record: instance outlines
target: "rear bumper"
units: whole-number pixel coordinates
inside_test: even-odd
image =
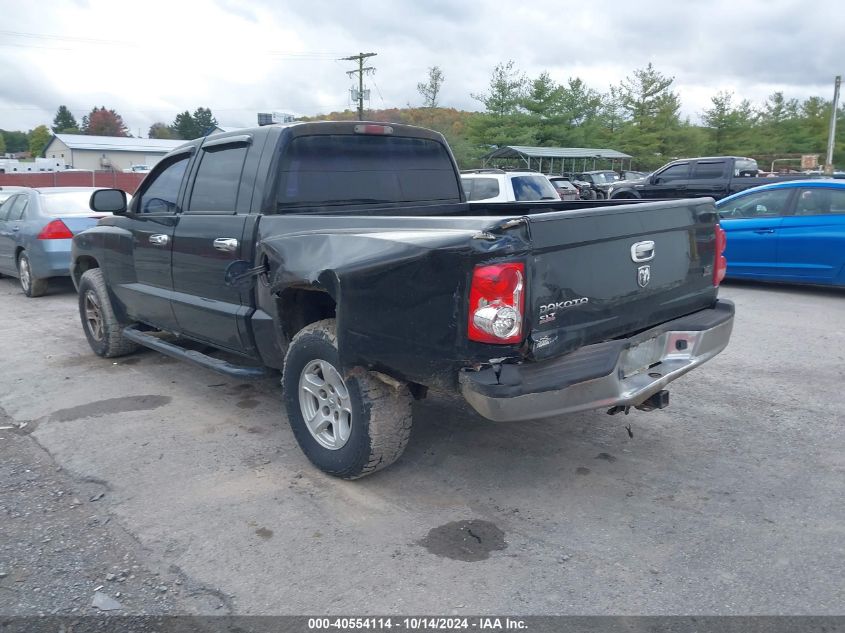
[[[54,239],[52,240],[40,240],[27,251],[29,257],[33,275],[37,278],[46,278],[70,275],[71,249],[72,239]]]
[[[479,371],[463,370],[459,377],[462,395],[479,414],[494,421],[516,421],[540,418],[578,411],[640,404],[672,381],[715,356],[727,346],[733,328],[734,304],[721,299],[714,307],[665,323],[627,339],[620,339],[583,347],[563,357],[540,363],[526,363],[519,365],[501,365],[498,372],[491,367]],[[638,370],[637,365],[647,352],[648,366]]]

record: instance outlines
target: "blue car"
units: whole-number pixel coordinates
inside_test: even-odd
[[[19,278],[22,291],[29,297],[36,297],[46,293],[49,278],[69,275],[72,236],[95,225],[106,214],[92,212],[89,205],[91,194],[100,188],[56,188],[25,189],[16,192],[5,200],[0,207],[0,274]]]
[[[731,278],[827,285],[845,286],[845,182],[837,180],[817,179],[787,181],[749,189],[721,200],[716,205],[722,219],[721,223],[727,235],[727,248],[725,253],[728,262],[727,277]]]

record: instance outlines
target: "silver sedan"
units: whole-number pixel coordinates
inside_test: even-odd
[[[56,187],[27,189],[16,192],[5,200],[0,207],[0,274],[19,278],[22,290],[29,297],[38,297],[46,292],[49,278],[69,275],[71,243],[73,235],[93,226],[106,214],[93,212],[89,205],[90,195],[99,188],[70,188]]]

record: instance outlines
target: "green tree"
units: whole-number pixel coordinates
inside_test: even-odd
[[[624,150],[638,158],[639,162],[650,167],[656,166],[674,156],[678,149],[681,129],[679,96],[670,89],[675,78],[664,76],[650,64],[645,68],[636,70],[620,84],[618,93],[621,107],[627,121],[621,128],[620,139]]]
[[[43,155],[44,150],[51,140],[52,139],[52,135],[49,129],[46,125],[40,125],[29,132],[29,150],[33,157],[38,157]]]
[[[219,124],[209,108],[198,107],[192,115],[198,133],[196,137],[210,135]]]
[[[156,122],[149,127],[148,137],[152,139],[172,139],[176,138],[176,135],[171,127],[162,122]]]
[[[3,134],[0,134],[0,155],[2,155],[6,153],[6,146],[4,136]]]
[[[191,140],[202,136],[195,121],[188,110],[178,114],[177,115],[171,127],[172,127],[178,138],[185,140]]]
[[[702,121],[709,134],[708,153],[717,154],[748,153],[750,149],[748,145],[751,128],[754,122],[754,114],[749,100],[744,100],[737,106],[733,105],[733,92],[721,91],[711,98],[712,107],[703,111],[702,116]]]
[[[52,129],[54,133],[79,133],[79,125],[73,115],[65,105],[60,105],[54,118]]]
[[[114,109],[107,109],[104,106],[100,107],[94,107],[91,112],[83,117],[82,126],[82,132],[87,135],[104,136],[125,137],[129,136],[128,131],[120,115]]]
[[[417,90],[423,98],[423,106],[429,108],[436,108],[439,104],[439,97],[443,83],[445,78],[441,70],[438,66],[434,66],[428,69],[428,78],[426,82],[421,82],[417,84]]]
[[[29,138],[27,133],[20,131],[4,131],[0,130],[0,132],[4,140],[6,148],[6,152],[13,153],[26,152],[29,148]]]
[[[518,113],[521,102],[525,94],[526,79],[524,75],[517,70],[513,61],[497,64],[494,70],[489,85],[488,92],[471,96],[483,104],[487,113],[493,115],[501,117]]]

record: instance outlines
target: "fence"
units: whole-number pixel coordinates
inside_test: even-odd
[[[140,173],[126,173],[114,171],[75,171],[26,173],[10,173],[0,174],[0,186],[53,187],[89,187],[89,186],[121,189],[133,195],[146,174]]]

